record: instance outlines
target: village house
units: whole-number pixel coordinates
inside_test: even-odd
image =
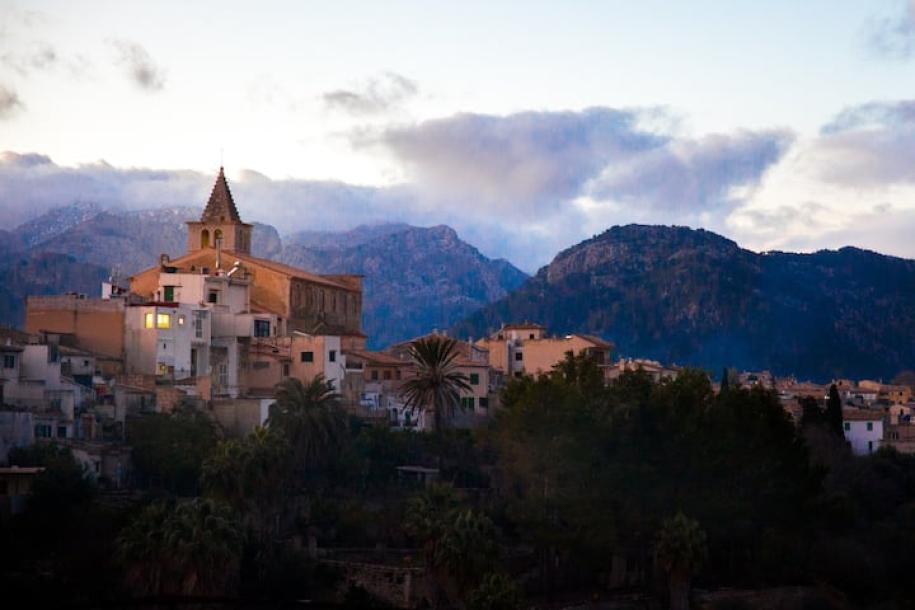
[[[590,335],[574,334],[556,337],[548,336],[544,326],[529,322],[504,325],[488,337],[479,340],[474,344],[488,353],[489,363],[492,368],[507,376],[514,377],[547,373],[570,353],[577,354],[584,353],[593,358],[598,365],[609,375],[609,370],[613,368],[609,358],[614,345],[604,340]]]
[[[663,379],[672,379],[676,377],[680,369],[677,367],[671,367],[665,366],[659,362],[654,360],[635,358],[621,358],[617,362],[609,366],[604,369],[604,376],[607,381],[611,381],[620,377],[623,373],[628,372],[642,371],[648,375],[653,381],[657,382]]]
[[[843,408],[843,423],[844,435],[852,450],[855,455],[867,455],[876,451],[881,447],[884,437],[884,416],[882,412],[872,410],[852,408]]]

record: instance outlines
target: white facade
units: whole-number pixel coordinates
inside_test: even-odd
[[[845,417],[843,423],[845,437],[855,455],[867,455],[878,450],[883,443],[884,427],[883,417],[876,413],[871,416],[854,415]]]
[[[125,365],[128,372],[168,377],[172,380],[195,376],[208,370],[208,345],[210,337],[210,312],[182,304],[159,304],[128,307],[125,313]]]

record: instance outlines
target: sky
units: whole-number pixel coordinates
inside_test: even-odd
[[[852,245],[915,258],[915,117],[915,2],[896,0],[553,2],[282,2],[0,1],[0,227],[10,228],[51,208],[83,200],[126,209],[179,205],[202,206],[220,164],[225,165],[243,219],[272,223],[285,235],[299,230],[344,229],[367,223],[404,221],[420,225],[448,224],[489,256],[504,257],[531,273],[560,250],[620,223],[684,224],[721,233],[754,250],[811,250]]]

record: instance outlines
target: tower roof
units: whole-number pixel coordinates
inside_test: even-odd
[[[201,221],[206,222],[242,222],[235,204],[225,177],[223,167],[220,167],[218,175],[207,204],[201,217]]]

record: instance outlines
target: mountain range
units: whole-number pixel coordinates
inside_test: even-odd
[[[362,226],[346,232],[304,231],[281,236],[275,227],[256,223],[252,253],[320,273],[355,273],[364,275],[364,328],[374,349],[437,329],[450,329],[455,336],[479,337],[506,322],[528,320],[542,323],[555,333],[584,332],[614,341],[617,355],[652,358],[668,363],[700,366],[717,373],[724,367],[767,369],[775,373],[822,380],[845,376],[889,379],[915,364],[915,262],[849,247],[806,254],[752,252],[715,233],[681,227],[631,225],[614,227],[559,254],[531,278],[507,261],[488,259],[446,225],[424,228],[401,224]],[[74,291],[96,295],[100,282],[114,272],[123,278],[155,263],[160,253],[179,254],[185,250],[185,221],[200,215],[195,208],[165,208],[141,211],[105,211],[87,203],[59,208],[14,229],[0,232],[0,323],[18,325],[24,318],[24,296]]]
[[[615,227],[560,253],[515,292],[483,308],[451,329],[457,336],[478,336],[510,320],[528,320],[546,324],[555,333],[583,332],[602,336],[615,342],[617,354],[657,359],[667,363],[701,366],[718,374],[725,366],[823,380],[840,377],[888,379],[915,364],[915,262],[849,247],[806,254],[778,252],[755,253],[711,232],[680,227],[628,225]]]
[[[321,273],[355,273],[364,275],[364,328],[372,347],[379,347],[458,322],[486,304],[504,296],[528,277],[505,260],[490,260],[458,237],[453,229],[443,226],[423,228],[402,224],[364,226],[345,232],[306,231],[290,235],[284,240],[274,226],[255,223],[251,253]],[[0,231],[0,298],[0,323],[20,326],[24,318],[24,296],[31,294],[51,294],[73,291],[97,295],[100,281],[113,274],[122,278],[155,264],[161,252],[175,256],[186,251],[186,221],[200,217],[198,208],[178,207],[136,211],[107,211],[91,204],[78,203],[50,211],[10,231]]]

